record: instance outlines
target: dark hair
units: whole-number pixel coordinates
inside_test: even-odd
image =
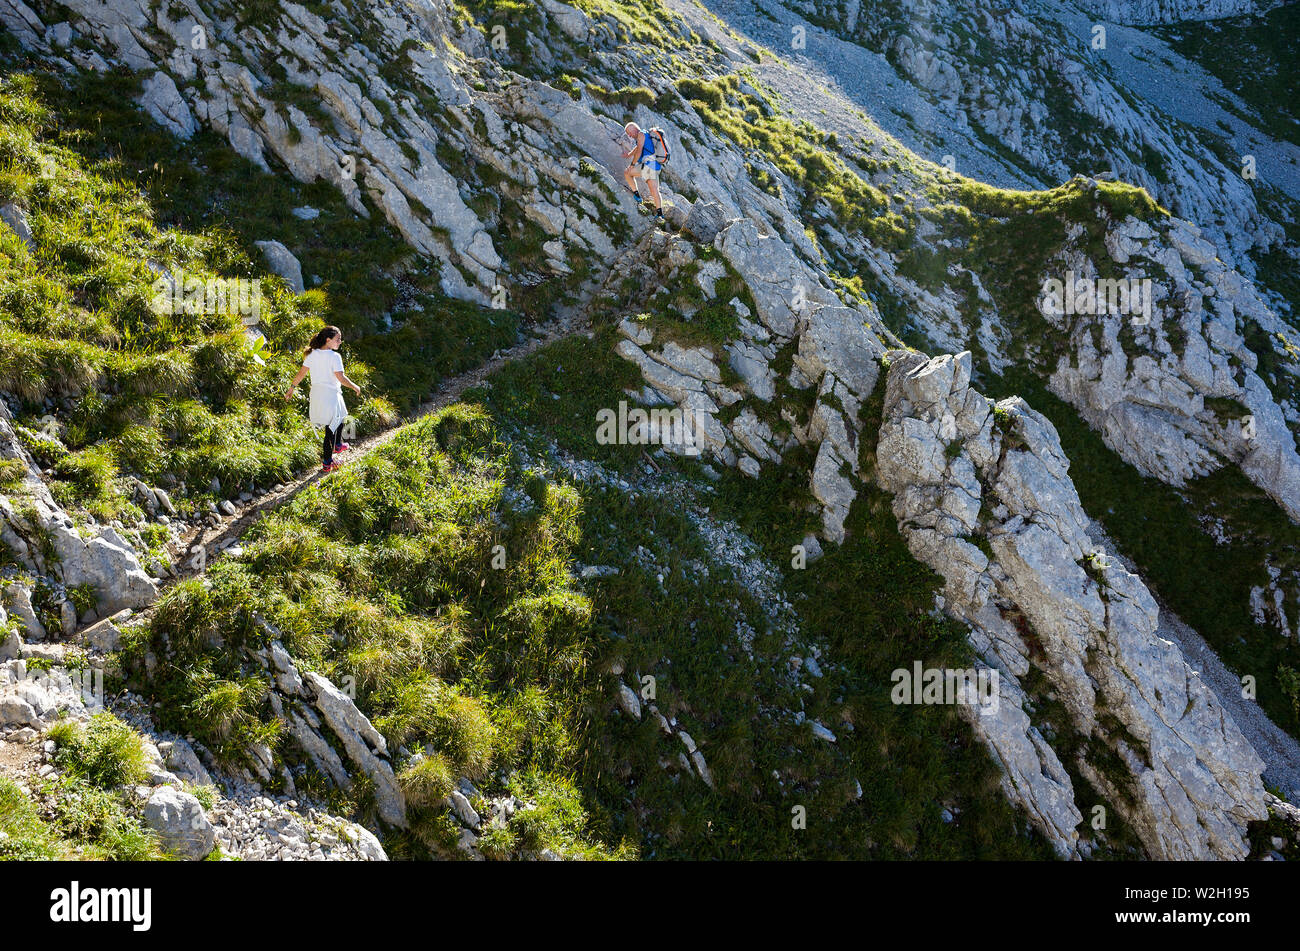
[[[304,352],[304,358],[308,356],[315,350],[322,349],[325,344],[341,334],[341,330],[336,326],[330,325],[317,332],[310,342],[307,348]]]

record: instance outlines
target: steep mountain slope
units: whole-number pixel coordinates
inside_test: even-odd
[[[128,93],[165,133],[90,173],[92,184],[162,160],[190,170],[146,177],[165,226],[139,205],[130,228],[70,234],[65,175],[96,148],[69,133],[83,114],[124,108],[94,99],[41,132],[29,88],[14,93],[8,147],[22,172],[5,182],[14,282],[48,281],[43,313],[11,294],[15,351],[29,353],[41,322],[91,369],[47,391],[12,387],[18,414],[54,424],[13,430],[7,454],[38,506],[4,511],[17,566],[71,605],[79,553],[49,563],[32,539],[89,520],[144,586],[136,597],[110,576],[89,578],[96,603],[58,628],[149,602],[156,582],[135,567],[181,540],[155,487],[170,476],[185,520],[304,466],[310,437],[274,395],[312,321],[331,319],[354,335],[370,395],[360,422],[373,430],[532,322],[581,315],[593,332],[544,350],[530,365],[540,384],[506,373],[477,395],[487,409],[458,408],[298,498],[199,583],[181,585],[124,642],[123,673],[132,690],[163,701],[167,728],[190,733],[213,769],[276,789],[343,790],[338,807],[384,826],[400,854],[888,855],[1135,852],[1161,858],[1246,857],[1289,747],[1254,751],[1223,702],[1158,630],[1170,606],[1203,633],[1281,727],[1300,730],[1298,399],[1289,283],[1270,280],[1287,254],[1295,147],[1224,89],[1170,106],[1142,84],[1139,49],[1186,63],[1153,35],[1112,26],[1114,63],[1088,53],[1089,12],[1046,2],[1029,17],[977,2],[948,6],[650,2],[228,4],[1,0],[0,15],[52,99]],[[138,305],[154,281],[266,273],[281,273],[261,319],[153,323]],[[620,181],[619,130],[627,119],[671,129],[675,233],[644,226]],[[889,680],[914,662],[997,673],[996,710],[890,704]],[[172,399],[189,397],[215,420],[197,442],[131,401],[130,353],[158,335]],[[208,471],[234,425],[268,444],[257,462]],[[607,447],[594,420],[625,401],[639,408],[629,445]],[[1226,134],[1270,172],[1258,190],[1219,149]],[[638,509],[694,500],[632,547]],[[671,444],[648,411],[679,410],[692,440]],[[1128,10],[1131,23],[1183,18],[1182,4]],[[471,805],[457,779],[488,789],[493,819]],[[884,613],[861,600],[862,590],[898,588]],[[791,836],[791,808],[830,820]],[[1202,581],[1220,560],[1231,583],[1212,593]],[[223,333],[220,360],[188,346]],[[109,409],[86,421],[73,406],[108,398]],[[284,196],[269,208],[239,177]],[[78,308],[101,322],[92,334],[73,327]],[[1116,543],[1147,580],[1115,566]],[[69,456],[43,473],[36,449]],[[126,447],[156,440],[149,462]],[[1189,564],[1177,547],[1214,553]]]
[[[741,23],[776,50],[790,49],[795,28],[804,30],[796,56],[813,71],[830,79],[862,108],[882,100],[888,105],[876,117],[886,129],[924,156],[998,185],[1045,187],[1078,173],[1110,176],[1145,187],[1163,206],[1203,227],[1228,261],[1253,277],[1251,254],[1282,242],[1282,225],[1291,215],[1268,208],[1274,200],[1292,201],[1297,186],[1294,136],[1272,137],[1267,109],[1253,108],[1228,90],[1195,61],[1185,59],[1151,33],[1119,25],[1104,5],[1043,3],[1022,14],[982,2],[876,4],[864,12],[860,4],[835,0],[784,3],[719,1],[717,8],[731,24]],[[1120,22],[1163,22],[1126,3]],[[1257,178],[1240,175],[1245,155],[1253,156]]]

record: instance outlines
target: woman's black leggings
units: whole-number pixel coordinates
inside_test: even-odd
[[[325,427],[323,444],[322,465],[327,466],[331,464],[334,452],[342,445],[344,424],[340,423],[335,429]]]

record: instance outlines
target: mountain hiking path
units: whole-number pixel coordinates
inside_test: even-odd
[[[159,584],[157,596],[147,605],[129,612],[133,622],[151,614],[168,590],[183,581],[201,574],[224,555],[255,522],[296,497],[301,492],[328,475],[318,468],[279,486],[242,505],[232,501],[237,507],[234,515],[223,515],[217,526],[201,525],[167,547],[173,559],[171,574]],[[529,338],[509,348],[497,351],[491,358],[471,369],[443,380],[427,400],[392,426],[357,443],[342,457],[340,465],[347,467],[378,449],[416,422],[454,403],[467,390],[482,383],[490,376],[508,364],[525,358],[542,348],[587,330],[586,322],[560,318],[537,327]],[[79,640],[78,636],[97,622],[81,626],[68,640]]]

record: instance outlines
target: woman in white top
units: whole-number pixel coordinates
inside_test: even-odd
[[[303,364],[286,393],[286,399],[292,398],[298,384],[310,373],[311,381],[309,419],[312,424],[324,428],[322,460],[323,472],[330,472],[339,467],[333,460],[334,452],[343,452],[350,448],[342,439],[343,424],[347,416],[347,409],[342,396],[342,387],[347,386],[359,395],[361,390],[344,372],[342,360],[337,350],[343,340],[340,328],[328,325],[314,336],[304,354]]]

